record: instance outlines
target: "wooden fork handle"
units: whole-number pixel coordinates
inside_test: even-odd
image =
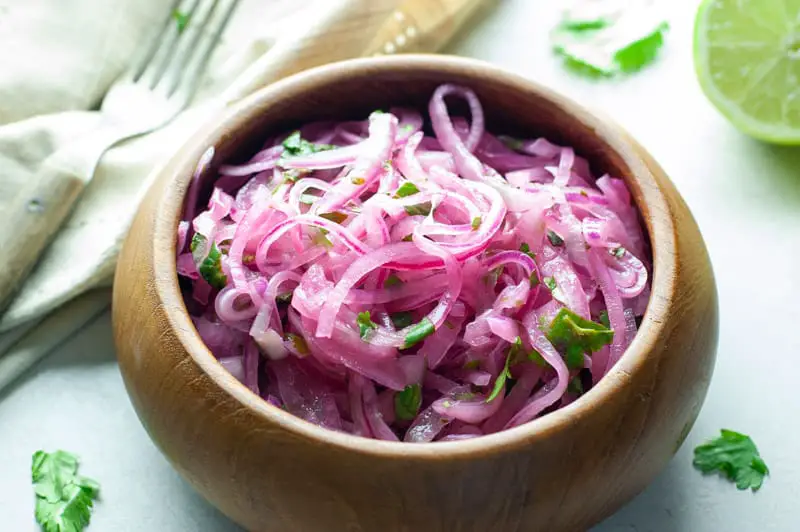
[[[45,163],[38,173],[18,192],[10,207],[0,214],[0,256],[2,263],[0,270],[0,313],[5,310],[35,265],[40,256],[65,221],[86,183],[86,179],[72,172]]]

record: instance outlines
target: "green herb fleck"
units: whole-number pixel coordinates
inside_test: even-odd
[[[410,242],[413,240],[413,236],[414,235],[410,234],[402,238],[402,241],[405,242]]]
[[[563,246],[564,242],[563,238],[553,231],[548,229],[547,233],[547,237],[551,244],[556,247]]]
[[[341,212],[335,211],[336,212],[324,213],[319,214],[319,216],[335,223],[340,224],[348,218],[347,214]]]
[[[704,474],[718,472],[732,482],[736,482],[736,487],[740,490],[750,489],[754,492],[761,488],[764,478],[769,474],[769,470],[765,462],[760,456],[758,449],[750,437],[733,431],[722,429],[720,437],[709,441],[695,448],[693,466]]]
[[[550,291],[555,291],[558,287],[556,282],[554,278],[552,277],[544,277],[542,281],[545,285]]]
[[[464,365],[464,369],[468,369],[472,370],[479,369],[481,364],[480,360],[476,359],[475,359],[467,361]]]
[[[534,288],[538,286],[540,282],[536,271],[533,271],[530,276],[529,278],[530,282],[530,288]]]
[[[283,304],[287,304],[291,303],[293,295],[293,291],[284,292],[284,293],[276,295],[276,302]]]
[[[432,202],[425,202],[423,203],[406,206],[404,208],[407,214],[411,216],[419,215],[424,216],[430,215],[432,208]]]
[[[220,290],[227,284],[227,278],[222,270],[221,259],[222,255],[219,249],[217,248],[216,243],[212,242],[208,254],[198,267],[198,272],[206,282],[214,288]]]
[[[610,328],[610,322],[607,310],[603,310],[599,313],[598,318],[599,322],[605,326],[606,328]]]
[[[191,241],[189,249],[193,253],[198,250],[204,251],[207,242],[207,238],[203,235],[199,233],[195,233]]]
[[[522,242],[520,246],[519,250],[527,255],[532,258],[535,258],[535,254],[531,251],[529,244],[525,242]]]
[[[395,394],[394,400],[396,417],[400,420],[409,421],[414,419],[418,414],[422,401],[421,386],[418,384],[412,384],[405,387],[402,391]]]
[[[474,231],[478,230],[481,225],[483,219],[479,216],[472,219],[471,226],[472,230]]]
[[[377,324],[371,320],[370,312],[368,311],[358,313],[356,322],[359,328],[360,336],[362,340],[366,340],[369,331],[373,329],[377,329]]]
[[[599,350],[612,342],[614,331],[601,324],[586,320],[567,308],[562,308],[552,321],[546,334],[549,341],[564,355],[569,368],[574,369],[583,367],[583,353],[590,354]]]
[[[506,357],[505,365],[503,369],[498,376],[495,381],[493,389],[486,401],[488,403],[495,399],[499,394],[505,390],[506,380],[511,378],[511,374],[509,370],[509,366],[511,357],[511,351]]]
[[[292,344],[297,352],[302,356],[307,356],[310,352],[307,344],[303,337],[292,333],[286,333],[286,340]]]
[[[596,18],[598,19],[576,20],[569,19],[562,21],[561,28],[572,32],[579,32],[597,30],[602,29],[609,26],[610,22],[603,18]]]
[[[405,197],[413,195],[419,192],[418,187],[413,183],[409,181],[406,181],[398,188],[395,194],[395,198]]]
[[[541,367],[546,367],[547,363],[540,353],[535,349],[528,353],[528,359],[532,362],[536,364]]]
[[[316,144],[302,138],[300,131],[298,130],[289,135],[283,142],[282,145],[284,149],[282,156],[287,157],[307,155],[336,148],[335,146],[324,144]]]
[[[89,525],[93,506],[99,495],[99,484],[95,481],[77,474],[79,464],[76,456],[64,451],[56,451],[52,454],[37,450],[32,457],[32,480],[36,497],[35,518],[45,532],[80,532]]]
[[[401,128],[402,131],[406,132],[410,132],[414,131],[415,127],[414,125],[410,124],[404,124]]]
[[[403,329],[413,324],[413,315],[409,312],[398,312],[390,315],[391,320],[396,329]]]
[[[411,347],[418,343],[428,336],[435,332],[435,326],[428,317],[426,317],[416,324],[412,325],[405,338],[405,343],[402,349],[406,349]]]
[[[176,9],[172,12],[172,16],[176,23],[178,34],[182,34],[186,28],[190,20],[190,15]]]
[[[611,254],[615,256],[617,258],[621,258],[624,256],[625,252],[626,251],[624,247],[620,246],[611,250]]]
[[[475,399],[476,395],[475,393],[471,392],[458,392],[453,394],[452,398],[458,401],[470,401]]]
[[[327,237],[328,232],[325,230],[320,228],[316,234],[312,238],[312,243],[316,245],[322,246],[329,249],[333,248],[333,243]]]
[[[572,394],[577,396],[583,395],[584,391],[583,385],[579,376],[575,376],[568,384],[567,391]]]
[[[402,280],[395,274],[393,273],[388,276],[384,282],[384,288],[390,288],[394,286],[397,286],[402,284]]]

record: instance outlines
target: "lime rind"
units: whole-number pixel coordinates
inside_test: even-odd
[[[713,22],[709,20],[711,9],[719,5],[719,0],[705,0],[698,10],[695,21],[694,36],[694,61],[696,74],[701,88],[713,105],[740,131],[754,138],[770,143],[782,145],[800,145],[800,121],[795,125],[782,122],[765,121],[745,111],[741,103],[736,101],[722,91],[714,79],[714,73],[710,63],[710,56],[713,44],[707,37]],[[787,85],[786,98],[790,98],[792,89],[798,88]],[[781,49],[775,48],[775,60],[780,61]],[[738,64],[734,66],[748,72],[749,65]],[[771,44],[765,42],[765,48]],[[765,5],[770,2],[763,0]],[[757,85],[755,80],[752,84]]]

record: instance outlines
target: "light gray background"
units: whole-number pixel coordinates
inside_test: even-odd
[[[595,530],[599,531],[716,532],[800,530],[799,494],[800,464],[800,403],[795,372],[800,364],[798,254],[800,243],[800,150],[766,146],[738,134],[706,101],[695,82],[691,53],[691,34],[696,1],[671,1],[671,31],[661,60],[653,67],[627,80],[592,83],[566,73],[550,53],[547,34],[557,15],[557,3],[546,0],[507,0],[486,16],[451,49],[454,53],[486,59],[553,87],[616,118],[650,150],[670,174],[691,207],[706,238],[718,280],[721,311],[721,334],[716,371],[705,406],[687,441],[666,470],[644,493]],[[108,314],[103,316],[62,347],[59,352],[0,396],[0,531],[18,532],[35,531],[29,474],[30,456],[36,449],[68,449],[82,456],[82,472],[102,482],[103,499],[95,511],[90,531],[171,531],[220,532],[240,530],[202,500],[178,477],[147,438],[127,399],[115,361]],[[741,492],[717,478],[704,478],[691,467],[692,448],[724,427],[745,432],[753,436],[773,472],[760,493]]]

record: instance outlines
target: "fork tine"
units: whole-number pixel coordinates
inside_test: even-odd
[[[178,8],[182,0],[173,0],[170,8],[160,27],[160,29],[148,46],[144,47],[140,52],[135,55],[135,59],[123,77],[127,78],[134,81],[139,79],[148,65],[152,60],[167,35],[170,28],[174,23],[174,14]]]
[[[238,5],[241,0],[230,0],[227,8],[222,11],[218,17],[209,16],[208,32],[203,32],[205,36],[192,52],[185,65],[178,65],[178,72],[174,86],[168,94],[181,98],[185,102],[191,100],[199,86],[202,77],[213,53],[221,39],[222,34],[229,23]]]
[[[168,96],[173,94],[185,70],[186,66],[199,46],[216,11],[219,4],[219,0],[209,0],[210,7],[196,14],[196,23],[193,25],[192,30],[182,41],[179,48],[173,55],[169,62],[167,69],[157,88]]]
[[[187,10],[180,11],[187,21],[186,26],[180,29],[174,15],[179,7],[186,1],[179,1],[177,6],[171,12],[165,30],[159,38],[156,51],[146,65],[137,82],[144,82],[152,89],[159,83],[165,72],[181,41],[181,36],[187,33],[189,29],[193,26],[192,21],[195,17],[201,3],[200,0],[192,0],[191,7]]]

